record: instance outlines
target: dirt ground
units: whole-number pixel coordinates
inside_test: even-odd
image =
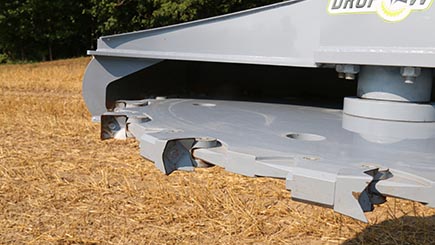
[[[80,58],[48,63],[0,66],[0,244],[343,244],[435,244],[435,211],[419,204],[390,198],[387,202],[368,215],[370,223],[366,224],[347,218],[328,209],[292,201],[283,181],[263,178],[252,179],[228,173],[219,168],[202,169],[192,173],[176,173],[170,176],[163,175],[148,161],[140,157],[137,143],[133,140],[125,141],[99,141],[99,125],[90,122],[90,118],[81,96],[81,80],[89,58]]]

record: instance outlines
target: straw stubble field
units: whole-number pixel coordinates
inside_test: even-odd
[[[196,173],[176,173],[168,177],[157,171],[152,164],[139,156],[138,145],[134,140],[122,141],[99,141],[99,125],[92,123],[81,96],[81,80],[88,58],[80,58],[49,63],[0,66],[0,243],[5,244],[204,244],[335,244],[339,243],[356,244],[435,244],[435,211],[415,203],[392,199],[369,215],[370,224],[364,224],[335,213],[330,210],[292,201],[283,181],[270,179],[252,179],[228,173],[219,168],[197,170]]]

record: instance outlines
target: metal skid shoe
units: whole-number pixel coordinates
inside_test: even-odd
[[[83,95],[94,121],[101,121],[101,137],[122,139],[133,137],[140,141],[140,155],[150,160],[166,175],[178,170],[191,171],[197,167],[219,166],[231,172],[253,177],[267,177],[283,179],[294,200],[318,204],[354,218],[366,222],[365,212],[373,211],[375,205],[384,203],[388,196],[411,200],[435,207],[435,110],[433,80],[435,32],[431,31],[435,23],[435,10],[430,1],[394,1],[374,0],[349,6],[343,1],[293,0],[233,14],[168,27],[98,38],[98,50],[88,52],[94,56],[84,76]],[[333,98],[336,104],[316,101],[324,98]]]

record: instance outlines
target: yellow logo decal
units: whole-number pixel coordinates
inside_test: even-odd
[[[412,12],[417,11],[421,11],[429,9],[431,7],[434,0],[329,0],[328,7],[328,12],[331,14],[352,14],[373,13],[377,13],[380,17],[386,21],[391,22],[398,22],[403,20],[407,18]]]

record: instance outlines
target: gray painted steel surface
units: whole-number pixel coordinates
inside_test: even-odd
[[[87,105],[95,121],[102,121],[102,138],[118,138],[135,137],[141,142],[141,155],[153,161],[163,173],[168,174],[176,170],[192,170],[196,167],[219,165],[232,172],[254,177],[259,176],[285,179],[293,199],[320,204],[357,219],[366,221],[364,213],[373,209],[373,205],[383,203],[387,195],[417,201],[435,208],[435,105],[428,101],[432,85],[430,70],[435,67],[435,7],[431,7],[432,1],[395,1],[402,5],[394,5],[390,0],[345,1],[293,0],[260,8],[179,25],[99,38],[97,50],[88,52],[94,56],[84,76],[83,93]],[[360,88],[369,89],[357,91],[358,98],[345,98],[344,111],[315,107],[247,102],[182,99],[148,99],[137,101],[119,100],[114,108],[107,105],[107,87],[139,71],[147,70],[165,60],[171,60],[266,65],[289,67],[336,68],[340,75],[348,79],[355,79],[361,70]],[[342,2],[355,3],[347,6]]]
[[[423,202],[435,208],[435,122],[426,124],[385,121],[370,122],[363,118],[343,116],[341,110],[326,109],[311,107],[261,103],[224,101],[203,101],[188,99],[169,99],[165,100],[148,100],[140,102],[141,106],[128,106],[136,103],[126,101],[113,112],[107,113],[103,125],[114,124],[112,132],[126,134],[125,128],[140,141],[141,155],[153,161],[162,172],[168,174],[176,170],[191,170],[196,166],[195,159],[223,167],[228,171],[253,177],[260,176],[286,179],[288,189],[292,191],[292,198],[320,204],[331,207],[339,212],[361,220],[366,220],[359,202],[353,196],[354,192],[364,192],[371,182],[380,180],[375,176],[371,175],[371,171],[383,171],[390,176],[376,184],[376,189],[384,195],[393,196]],[[219,142],[211,147],[195,147],[195,144],[212,139]],[[367,194],[374,195],[374,192],[366,190]],[[366,203],[371,207],[373,200]],[[116,118],[122,121],[112,121]]]

